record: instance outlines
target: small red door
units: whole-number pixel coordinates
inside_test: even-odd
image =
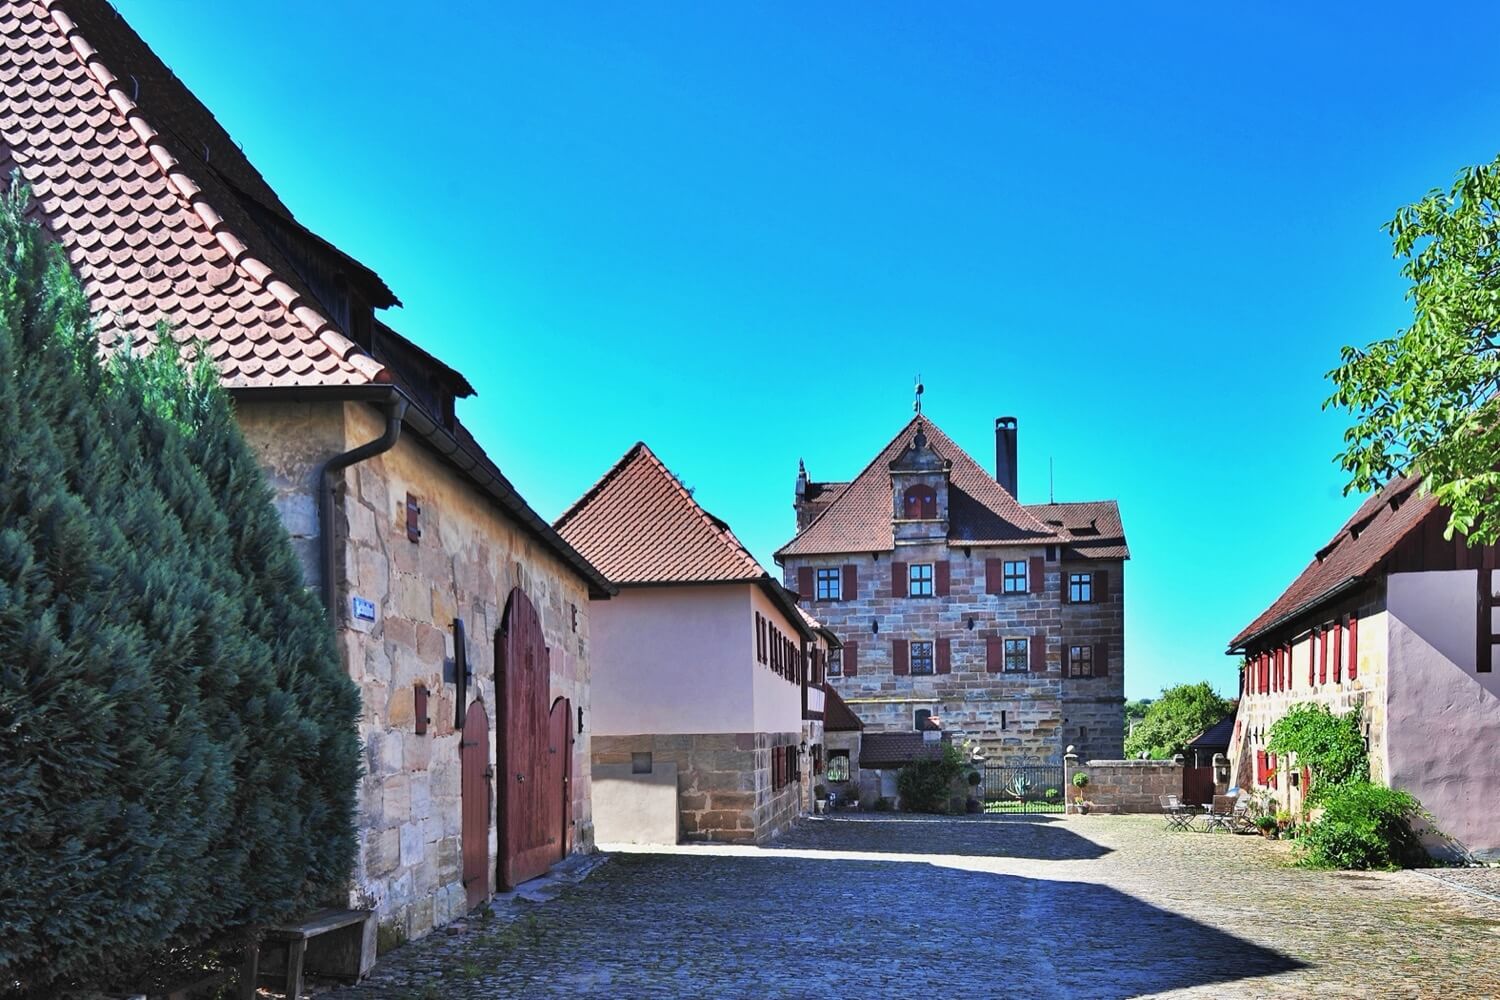
[[[460,743],[463,884],[466,892],[468,909],[473,909],[488,897],[489,820],[491,813],[491,777],[493,773],[489,753],[488,720],[482,705],[476,701],[467,710]]]
[[[514,589],[508,600],[498,640],[496,680],[500,710],[498,755],[500,856],[498,883],[509,888],[542,874],[565,855],[567,846],[564,828],[571,750],[565,747],[569,736],[567,700],[560,698],[562,720],[558,723],[549,709],[550,678],[549,655],[536,608],[522,590]],[[566,735],[560,740],[556,734],[560,728]]]

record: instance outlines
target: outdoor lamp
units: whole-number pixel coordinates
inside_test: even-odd
[[[808,748],[806,741],[804,740],[798,745],[798,756],[805,756],[807,752]]]

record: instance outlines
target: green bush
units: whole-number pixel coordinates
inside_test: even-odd
[[[947,813],[954,780],[963,772],[964,764],[962,755],[950,744],[943,744],[941,755],[937,758],[917,761],[902,768],[897,775],[897,787],[902,807],[906,812]]]
[[[1312,787],[1306,790],[1309,803],[1317,804],[1337,786],[1350,782],[1367,782],[1369,773],[1367,753],[1357,711],[1335,716],[1327,707],[1316,704],[1293,705],[1286,714],[1272,724],[1268,733],[1267,750],[1280,755],[1295,754],[1295,766],[1308,768],[1313,778]]]
[[[1323,813],[1319,819],[1303,828],[1299,841],[1303,848],[1302,863],[1310,867],[1349,869],[1381,869],[1425,865],[1427,857],[1411,825],[1413,819],[1421,814],[1419,802],[1410,794],[1363,781],[1354,781],[1330,787],[1323,799]]]
[[[207,365],[186,374],[171,349],[101,365],[82,290],[59,249],[24,218],[26,192],[14,181],[0,206],[0,859],[0,992],[54,996],[71,986],[138,981],[163,964],[188,963],[234,928],[275,919],[339,892],[354,858],[354,793],[359,769],[358,692],[343,672],[321,607],[308,592],[256,462],[238,432],[229,401]]]

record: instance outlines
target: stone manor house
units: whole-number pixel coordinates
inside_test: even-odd
[[[1084,760],[1118,758],[1123,754],[1124,562],[1130,557],[1116,502],[1022,504],[1017,501],[1017,422],[1008,416],[996,419],[996,473],[992,476],[920,411],[854,478],[840,482],[814,481],[800,468],[795,491],[797,534],[776,553],[786,584],[800,595],[802,606],[839,637],[843,648],[830,656],[829,683],[863,724],[866,734],[924,729],[937,717],[946,731],[977,744],[993,763],[1058,763],[1070,744]]]

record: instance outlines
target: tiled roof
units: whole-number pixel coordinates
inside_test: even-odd
[[[1025,505],[1025,509],[1050,527],[1064,531],[1070,540],[1061,553],[1064,559],[1130,559],[1117,501],[1098,501]]]
[[[257,205],[290,229],[297,224],[211,116],[103,0],[0,0],[0,169],[7,178],[14,167],[32,188],[36,212],[61,243],[84,283],[103,347],[142,346],[155,340],[154,326],[164,319],[180,344],[202,341],[230,387],[370,384],[387,380],[385,368],[344,335],[320,310],[253,215]]]
[[[1311,609],[1335,591],[1370,574],[1387,555],[1438,506],[1435,496],[1420,491],[1420,480],[1413,478],[1403,478],[1390,482],[1385,488],[1368,498],[1282,594],[1229,643],[1231,652],[1240,649],[1245,642],[1276,626],[1289,622],[1301,611]]]
[[[925,741],[923,733],[915,731],[891,731],[887,732],[865,732],[861,738],[859,768],[881,768],[900,767],[918,760],[940,758],[944,744],[941,740]]]
[[[939,428],[923,415],[909,422],[852,482],[840,490],[813,521],[777,552],[777,557],[888,550],[894,549],[890,464],[908,447],[920,427],[926,432],[931,449],[951,459],[949,486],[949,545],[997,543],[1045,543],[1065,540],[1057,532],[1034,517]]]
[[[1228,747],[1231,743],[1236,716],[1236,711],[1231,711],[1187,744],[1187,748],[1211,749],[1217,747]]]
[[[561,535],[614,584],[698,583],[739,581],[775,583],[725,523],[704,510],[675,476],[644,443],[639,442],[554,523]]]
[[[823,689],[825,694],[824,713],[824,729],[828,732],[860,731],[864,728],[863,723],[831,685],[826,683]]]

